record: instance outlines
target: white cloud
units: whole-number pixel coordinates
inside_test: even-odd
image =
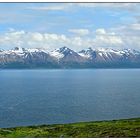
[[[111,2],[113,3],[64,3],[54,6],[43,6],[37,7],[39,6],[33,7],[29,7],[26,9],[39,10],[49,11],[56,10],[63,10],[70,9],[74,7],[76,8],[79,7],[85,7],[90,8],[103,7],[116,10],[117,9],[121,9],[129,11],[133,12],[131,11],[134,11],[139,10],[138,5],[137,3],[120,3],[114,2],[116,3]]]
[[[89,45],[92,44],[94,48],[95,47],[98,47],[117,48],[115,49],[120,48],[118,49],[125,48],[129,48],[136,49],[140,50],[140,24],[136,23],[135,24],[133,23],[134,24],[130,24],[122,26],[121,26],[111,29],[111,28],[107,30],[108,29],[101,28],[97,29],[94,33],[95,33],[95,37],[91,39],[89,36]],[[85,40],[86,42],[88,41],[86,40]]]
[[[42,34],[37,32],[33,33],[30,33],[31,38],[32,36],[31,40],[38,41],[43,41],[44,38]]]
[[[1,34],[0,37],[0,48],[6,49],[13,48],[17,46],[23,47],[26,48],[45,48],[49,50],[52,50],[61,47],[66,46],[74,50],[80,50],[89,47],[104,47],[117,49],[118,48],[130,48],[139,49],[140,51],[140,31],[139,33],[140,28],[140,24],[129,24],[131,25],[127,25],[109,29],[100,28],[94,31],[82,30],[78,30],[74,29],[71,31],[75,33],[72,37],[71,35],[59,34],[42,33],[36,32],[28,32],[21,30],[22,31],[17,31],[13,29],[11,29],[7,32],[5,34]],[[81,36],[81,31],[83,32],[82,34]],[[87,34],[89,35],[85,36],[83,36]]]
[[[116,32],[118,34],[122,36],[124,35],[125,37],[129,36],[133,37],[131,36],[140,36],[140,23],[132,23],[134,24],[123,25],[115,28],[111,28],[111,30]]]
[[[43,6],[29,7],[26,9],[36,10],[49,11],[61,11],[66,10],[72,7],[70,6],[73,6],[73,3],[69,3],[63,4],[65,3],[61,4],[60,3],[56,5],[51,6],[53,5]]]
[[[96,32],[96,36],[94,40],[94,44],[99,47],[102,46],[100,47],[105,47],[109,48],[110,47],[114,48],[118,47],[120,48],[124,46],[124,43],[120,35],[119,37],[115,32],[109,31],[104,30],[106,29],[100,28],[95,31]]]
[[[10,31],[4,34],[5,35],[0,35],[0,48],[6,49],[13,48],[19,46],[17,47],[32,48],[45,48],[49,50],[52,50],[60,47],[67,46],[72,49],[77,50],[79,50],[84,47],[82,46],[88,47],[90,45],[91,47],[91,43],[90,40],[85,41],[82,37],[78,36],[76,36],[70,37],[63,34],[51,34],[47,33],[31,32],[20,31],[10,30]]]
[[[139,5],[136,3],[115,3],[117,2],[113,3],[114,2],[110,3],[77,3],[78,6],[83,7],[93,8],[98,7],[102,7],[111,8],[112,9],[113,7],[114,11],[116,9],[120,9],[133,11],[134,10],[138,10],[137,6]]]
[[[105,29],[101,28],[102,29],[97,29],[96,32],[97,35],[103,34],[107,34],[106,33]]]
[[[80,36],[84,36],[89,34],[90,33],[88,29],[70,29],[69,32],[71,32]]]
[[[124,47],[129,48],[139,49],[140,51],[140,40],[139,42],[140,38],[140,24],[136,23],[132,23],[134,24],[125,25],[115,28],[110,29],[110,30],[115,32],[117,36],[121,37],[121,39],[122,39],[124,43]]]
[[[94,10],[96,8],[106,8],[108,10],[113,10],[113,12],[111,14],[114,16],[118,15],[120,13],[120,9],[121,10],[127,11],[133,13],[131,12],[137,13],[135,12],[139,13],[140,12],[139,10],[140,8],[138,4],[136,3],[120,3],[114,2],[116,3],[111,2],[113,3],[61,3],[53,5],[35,6],[31,7],[27,7],[27,9],[33,10],[44,11],[70,11],[70,12],[74,11],[80,7],[80,8],[84,7],[82,8],[89,8]]]
[[[138,24],[132,24],[131,27],[133,30],[140,30],[140,24],[136,23]]]
[[[51,11],[55,10],[59,11],[60,10],[64,10],[66,8],[63,6],[49,6],[45,7],[31,7],[27,9],[40,10]]]

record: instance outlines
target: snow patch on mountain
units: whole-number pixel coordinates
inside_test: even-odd
[[[56,50],[51,52],[50,51],[50,55],[58,59],[60,59],[64,57],[64,55],[58,51]]]

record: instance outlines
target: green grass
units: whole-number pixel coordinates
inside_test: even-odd
[[[21,138],[25,137],[29,138],[36,137],[44,137],[49,138],[49,137],[53,138],[53,137],[57,138],[56,137],[62,138],[61,137],[69,138],[71,137],[73,138],[78,137],[76,138],[85,137],[92,137],[90,138],[97,137],[106,137],[104,138],[111,137],[140,137],[140,118],[135,118],[133,119],[118,120],[106,121],[88,122],[84,122],[69,124],[61,124],[51,125],[31,126],[26,127],[6,128],[1,128],[0,131],[0,137],[6,137],[11,138],[9,137],[16,138]]]

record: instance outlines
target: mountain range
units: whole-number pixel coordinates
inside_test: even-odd
[[[34,49],[30,49],[17,47],[11,50],[0,50],[0,67],[1,69],[8,68],[18,68],[16,69],[23,68],[140,68],[140,51],[139,51],[132,49],[126,49],[118,50],[107,48],[99,48],[95,49],[91,48],[81,50],[81,51],[77,52],[67,47],[63,47],[56,49],[52,51],[47,51],[49,50],[38,48]]]

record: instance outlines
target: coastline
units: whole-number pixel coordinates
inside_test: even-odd
[[[133,118],[129,119],[112,120],[102,121],[98,121],[86,122],[82,122],[66,124],[60,124],[44,125],[32,126],[28,126],[9,128],[0,128],[0,137],[3,138],[22,138],[27,137],[31,138],[35,137],[42,138],[64,138],[62,137],[69,138],[94,138],[103,137],[101,138],[114,137],[122,137],[126,138],[131,137],[140,137],[140,118]]]

